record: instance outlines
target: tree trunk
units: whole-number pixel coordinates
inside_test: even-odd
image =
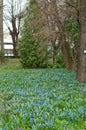
[[[85,83],[86,83],[86,51],[85,53],[86,49],[86,0],[80,0],[80,39],[79,54],[79,63],[78,61],[79,64],[78,65],[77,78],[80,82]]]
[[[17,42],[18,38],[17,34],[11,31],[10,33],[12,38],[13,44],[13,53],[15,58],[18,58],[18,52],[16,46],[17,48]]]
[[[56,42],[55,40],[52,44],[53,48],[53,63],[56,63],[56,61],[57,49],[55,43]]]
[[[15,58],[18,58],[18,52],[16,48],[16,44],[17,43],[13,44],[13,53]]]
[[[73,62],[72,66],[72,70],[75,72],[77,72],[78,66],[78,55],[79,51],[78,53],[79,49],[79,39],[78,39],[75,44],[73,53],[72,58]]]
[[[66,67],[68,70],[72,70],[72,60],[70,54],[69,46],[68,43],[65,43],[62,47],[62,51],[65,63]]]
[[[61,40],[61,49],[63,54],[65,65],[68,70],[72,70],[72,60],[71,55],[70,46],[67,41],[66,42],[65,35],[63,34],[60,36],[62,37]]]

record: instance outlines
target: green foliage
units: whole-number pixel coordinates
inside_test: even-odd
[[[43,52],[41,55],[38,51],[38,43],[37,43],[32,39],[33,40],[29,39],[32,37],[28,38],[28,42],[25,43],[25,39],[24,41],[21,40],[19,44],[19,49],[20,55],[21,61],[20,59],[21,62],[23,67],[26,68],[35,68],[44,67],[45,65],[43,57]]]
[[[48,61],[47,66],[47,68],[65,68],[65,65],[63,56],[60,54],[56,56],[56,63],[52,63],[51,61]]]
[[[5,69],[0,75],[0,129],[5,130],[15,130],[19,129],[24,130],[65,130],[63,129],[70,130],[77,130],[75,129],[81,130],[85,130],[86,128],[86,87],[78,83],[75,79],[75,74],[73,73],[69,73],[67,70],[63,69],[28,69],[30,70],[26,69],[9,70]],[[1,72],[2,69],[0,69],[0,73]]]
[[[57,55],[56,60],[56,64],[57,68],[64,68],[65,66],[64,60],[63,56],[59,55]]]
[[[27,10],[27,17],[26,15],[24,26],[22,30],[21,36],[22,36],[20,40],[19,41],[19,46],[18,44],[19,52],[20,56],[22,65],[24,68],[36,68],[45,67],[46,63],[45,56],[46,58],[46,53],[44,52],[40,52],[39,50],[40,40],[36,40],[33,36],[34,32],[38,31],[37,30],[37,28],[33,27],[32,23],[31,25],[32,20],[37,18],[37,10],[36,5],[32,4],[32,6],[30,6]]]
[[[68,21],[67,19],[65,26],[66,24],[66,28],[69,33],[70,34],[72,39],[71,40],[75,42],[75,40],[76,42],[79,37],[80,33],[80,26],[78,22],[75,18],[71,17]]]

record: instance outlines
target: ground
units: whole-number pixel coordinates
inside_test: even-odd
[[[80,84],[75,78],[75,74],[71,72],[69,72],[65,69],[23,69],[20,65],[19,60],[9,60],[6,64],[0,68],[0,126],[1,130],[86,130],[86,84]]]

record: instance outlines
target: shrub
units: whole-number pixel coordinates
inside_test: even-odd
[[[47,64],[47,68],[65,68],[65,64],[64,61],[63,56],[59,55],[57,55],[56,59],[56,63],[53,63],[49,61]]]
[[[28,38],[28,42],[24,41],[22,43],[22,40],[19,41],[19,49],[20,59],[21,63],[24,68],[41,68],[46,66],[45,57],[44,59],[45,55],[46,54],[40,53],[38,51],[38,43],[35,42],[35,41]]]
[[[59,68],[64,68],[65,66],[65,64],[63,56],[59,55],[57,55],[56,62],[56,67]]]

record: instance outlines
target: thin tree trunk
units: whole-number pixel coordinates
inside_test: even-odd
[[[79,40],[77,40],[74,47],[74,50],[72,58],[73,62],[72,66],[72,70],[75,72],[77,72],[78,66],[78,57],[79,45]]]
[[[56,59],[57,49],[55,43],[57,41],[55,41],[52,43],[53,47],[53,63],[56,63]]]

